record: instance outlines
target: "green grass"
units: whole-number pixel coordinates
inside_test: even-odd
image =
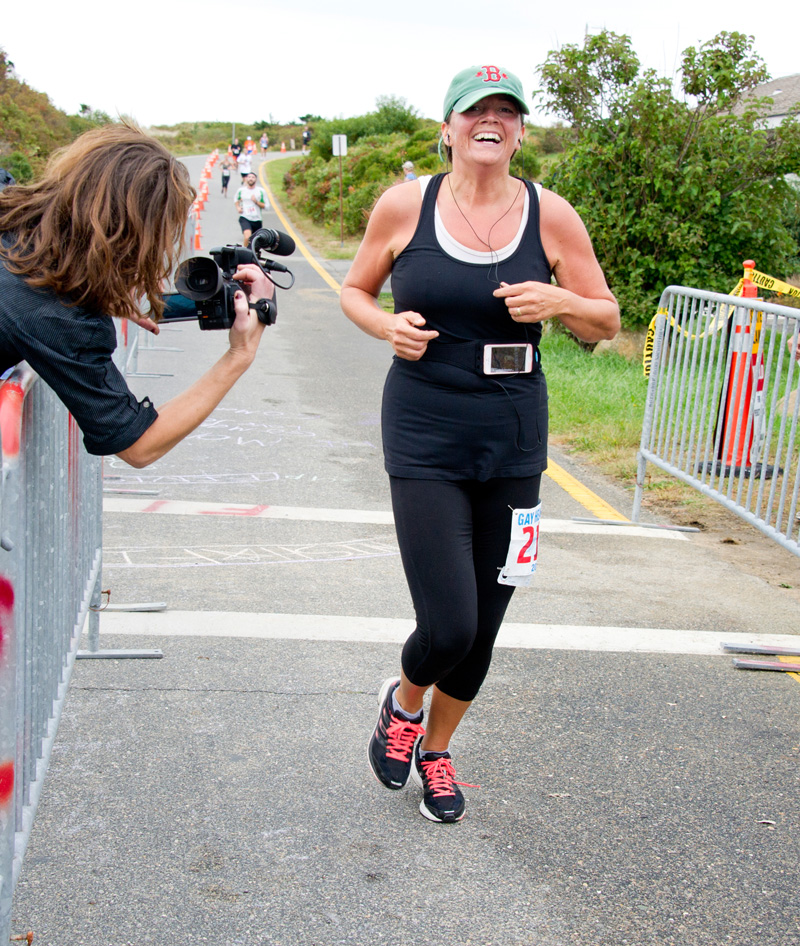
[[[556,441],[590,457],[606,471],[625,478],[632,477],[635,471],[635,456],[640,441],[647,386],[640,364],[614,352],[592,353],[583,348],[568,334],[558,331],[549,331],[544,334],[541,345],[542,359],[548,386],[551,436]]]
[[[362,238],[345,235],[343,247],[339,232],[319,225],[307,217],[301,216],[291,204],[284,185],[284,177],[293,162],[297,158],[290,157],[271,160],[263,164],[269,186],[284,213],[291,219],[293,225],[320,256],[326,259],[353,259]]]
[[[282,205],[288,202],[283,180],[284,176],[289,169],[294,159],[290,157],[267,161],[263,166],[269,186],[278,200]]]
[[[585,461],[630,489],[635,485],[637,462],[636,456],[640,443],[647,389],[640,359],[631,360],[613,351],[591,352],[584,348],[568,332],[546,329],[541,342],[542,361],[548,386],[551,442]],[[684,521],[700,521],[714,506],[713,502],[677,479],[667,476],[651,466],[648,471],[643,506],[659,509],[671,517],[678,508]]]

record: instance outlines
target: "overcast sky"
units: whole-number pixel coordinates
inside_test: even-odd
[[[242,4],[205,0],[141,0],[123,5],[91,0],[39,0],[31,7],[17,2],[4,12],[0,41],[21,80],[49,95],[55,106],[74,114],[83,102],[112,115],[127,114],[144,126],[201,120],[249,123],[262,119],[289,122],[308,112],[328,118],[355,116],[373,110],[378,95],[401,96],[422,115],[440,120],[443,96],[454,73],[473,64],[498,64],[518,74],[528,97],[537,85],[535,70],[552,48],[581,43],[586,29],[593,32],[604,27],[630,36],[642,64],[672,77],[684,48],[709,40],[721,30],[745,32],[755,36],[755,47],[774,79],[800,71],[795,33],[785,21],[759,16],[751,0],[679,0],[651,5],[638,0],[556,0],[545,5],[522,0],[491,3],[463,0],[432,5],[416,0],[391,5],[369,0],[284,0],[247,0]],[[544,124],[544,115],[531,118]]]

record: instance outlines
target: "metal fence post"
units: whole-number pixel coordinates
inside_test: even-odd
[[[100,601],[102,525],[102,459],[85,453],[77,426],[55,394],[23,362],[0,385],[0,943],[8,940],[13,892],[19,876],[84,625],[88,622],[97,640],[98,614],[90,609]],[[125,652],[125,656],[162,656],[160,652]]]
[[[649,462],[725,506],[796,555],[800,556],[800,397],[797,392],[800,373],[800,309],[672,285],[662,295],[655,327],[653,351],[640,446],[637,456],[637,470],[632,519],[638,522]]]

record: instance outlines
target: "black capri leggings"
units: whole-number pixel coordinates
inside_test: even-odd
[[[453,698],[469,702],[475,698],[488,672],[493,646],[514,588],[497,582],[500,568],[505,564],[510,537],[511,508],[531,508],[539,502],[541,474],[533,477],[493,479],[486,482],[421,480],[390,476],[392,502],[400,551],[416,614],[417,626],[403,648],[402,665],[406,677],[417,686],[436,684],[441,691]]]

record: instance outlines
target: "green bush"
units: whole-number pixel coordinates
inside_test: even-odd
[[[22,184],[28,183],[33,177],[33,169],[26,156],[17,150],[6,156],[0,157],[0,166],[4,167],[15,179],[17,183]]]
[[[565,46],[549,55],[541,71],[546,106],[572,124],[570,143],[544,183],[571,202],[586,225],[611,288],[620,303],[624,326],[633,327],[648,324],[664,288],[670,283],[727,292],[737,280],[743,259],[754,258],[761,269],[783,278],[798,256],[797,228],[791,225],[800,215],[798,195],[784,177],[800,166],[800,124],[794,116],[775,129],[765,126],[766,101],[746,102],[749,91],[766,77],[766,70],[751,49],[751,38],[738,33],[722,33],[701,47],[684,50],[681,81],[688,100],[675,98],[671,79],[659,77],[652,69],[641,73],[628,37],[606,31],[587,37],[583,47]],[[739,99],[745,103],[742,109],[733,108]]]
[[[47,95],[31,88],[15,74],[13,64],[8,58],[4,50],[0,48],[0,164],[10,170],[18,181],[29,180],[44,167],[47,159],[54,150],[71,142],[76,135],[98,123],[80,116],[69,116],[53,106]],[[16,167],[16,171],[12,170],[11,163]]]
[[[436,167],[438,158],[428,153],[426,147],[402,134],[375,134],[361,137],[351,146],[348,140],[348,153],[342,159],[342,211],[345,232],[349,235],[357,235],[364,231],[368,215],[380,193],[388,187],[402,179],[401,166],[405,160],[413,160],[419,173],[428,173]],[[316,159],[312,147],[312,154],[295,162],[285,177],[286,190],[292,204],[302,213],[310,217],[315,223],[332,227],[339,225],[340,202],[339,157],[331,157],[327,160]]]
[[[311,153],[315,159],[326,161],[332,157],[332,139],[334,135],[347,135],[348,149],[362,139],[377,136],[397,134],[410,138],[420,131],[421,127],[435,124],[419,118],[414,109],[408,106],[403,98],[391,97],[379,97],[376,102],[377,107],[376,111],[349,118],[342,118],[315,123],[312,129]]]

